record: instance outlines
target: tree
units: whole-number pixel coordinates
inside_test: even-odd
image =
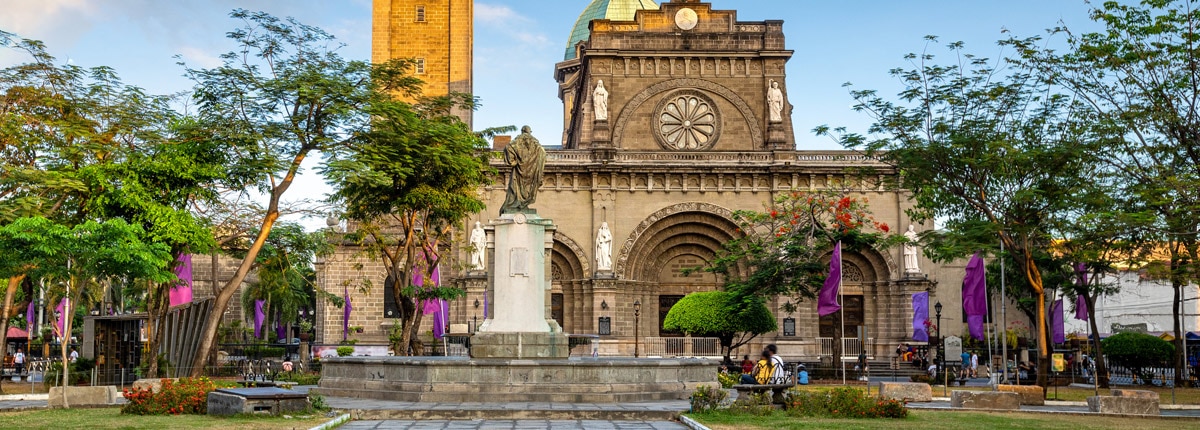
[[[1162,339],[1148,334],[1127,332],[1116,334],[1105,339],[1101,342],[1107,351],[1107,356],[1114,364],[1126,367],[1146,384],[1152,383],[1153,375],[1148,374],[1143,370],[1148,367],[1159,366],[1170,361],[1174,354],[1174,346]]]
[[[663,322],[663,329],[683,332],[693,336],[703,336],[718,337],[725,362],[730,362],[731,351],[748,343],[759,335],[777,330],[776,318],[770,313],[761,298],[753,298],[750,304],[742,303],[731,293],[723,291],[690,293],[678,301],[669,311]]]
[[[394,280],[393,297],[400,307],[401,335],[395,353],[406,356],[409,351],[420,351],[418,334],[422,315],[418,307],[422,300],[458,298],[465,294],[459,287],[433,286],[430,281],[419,287],[413,284],[414,276],[428,279],[441,263],[446,242],[467,216],[484,210],[486,206],[480,199],[479,190],[491,183],[493,178],[486,141],[450,112],[454,108],[474,108],[474,99],[464,93],[435,98],[419,97],[420,81],[408,76],[413,63],[405,60],[395,60],[375,67],[372,84],[375,97],[364,109],[373,119],[370,127],[333,152],[323,172],[335,189],[331,200],[344,206],[345,214],[356,228],[345,237],[360,246],[364,256],[383,261],[389,277]],[[397,92],[418,97],[419,102],[411,104],[394,97]]]
[[[1046,327],[1046,287],[1042,268],[1037,265],[1040,244],[1049,244],[1055,225],[1069,221],[1065,215],[1075,193],[1088,183],[1084,176],[1089,141],[1078,124],[1084,110],[1070,97],[1055,93],[1052,83],[1002,60],[995,62],[964,53],[961,42],[948,45],[952,58],[950,65],[934,64],[935,55],[927,53],[906,55],[914,69],[897,68],[889,72],[906,86],[894,102],[870,90],[850,91],[857,102],[855,109],[871,116],[875,120],[869,131],[872,137],[836,130],[838,141],[848,148],[863,150],[902,171],[898,188],[909,189],[916,204],[911,214],[917,219],[944,219],[945,231],[931,238],[925,251],[938,261],[948,261],[993,248],[997,236],[1013,256],[1035,299],[1039,345],[1039,385],[1044,386],[1049,367],[1049,339]],[[830,134],[829,127],[818,127],[818,134]]]
[[[1183,307],[1183,289],[1200,278],[1200,193],[1200,68],[1195,67],[1200,43],[1200,12],[1194,0],[1145,0],[1136,5],[1107,1],[1091,11],[1091,19],[1104,25],[1104,31],[1077,34],[1064,27],[1050,29],[1050,37],[1064,36],[1068,48],[1061,52],[1046,48],[1041,38],[1011,38],[1005,43],[1016,48],[1022,62],[1071,91],[1094,112],[1094,133],[1103,137],[1104,146],[1096,152],[1103,155],[1095,168],[1114,177],[1113,184],[1120,194],[1141,202],[1157,216],[1141,227],[1148,235],[1147,247],[1166,253],[1174,295],[1172,311],[1174,317],[1176,385],[1184,382],[1183,328],[1180,324]]]
[[[0,249],[10,250],[26,259],[24,263],[36,268],[29,272],[38,276],[61,281],[62,289],[57,295],[66,299],[70,307],[63,315],[62,363],[68,363],[68,349],[74,304],[78,302],[82,290],[103,279],[111,277],[127,277],[145,279],[155,282],[167,282],[175,278],[169,267],[172,257],[167,246],[159,243],[147,243],[140,241],[144,233],[139,226],[129,224],[119,219],[103,222],[87,221],[72,228],[43,217],[19,218],[0,229]],[[69,366],[63,365],[63,385],[68,386]],[[64,406],[68,406],[64,392]]]
[[[316,256],[323,253],[330,247],[323,233],[306,233],[301,225],[290,223],[282,223],[273,229],[256,263],[258,280],[245,289],[241,298],[243,309],[254,309],[254,300],[265,300],[268,319],[278,324],[287,324],[296,320],[300,309],[313,306],[313,284],[315,277],[312,265]]]
[[[200,376],[211,353],[224,310],[251,269],[281,214],[282,199],[291,186],[304,160],[314,153],[328,150],[347,141],[352,133],[366,126],[368,117],[363,109],[372,96],[369,63],[362,61],[348,61],[339,56],[333,36],[319,29],[290,19],[280,19],[265,13],[236,9],[230,15],[245,24],[227,35],[238,44],[238,50],[222,55],[224,65],[210,69],[187,69],[186,73],[197,83],[193,97],[198,107],[198,120],[212,141],[224,144],[227,149],[227,188],[241,191],[254,187],[268,199],[258,223],[257,231],[235,273],[216,295],[213,312],[206,319],[199,348],[191,370],[192,376]]]
[[[0,70],[0,175],[0,225],[23,216],[43,216],[70,228],[86,221],[118,218],[143,226],[141,241],[164,243],[177,252],[187,249],[205,249],[211,241],[205,226],[188,212],[188,203],[213,197],[208,185],[224,175],[219,149],[200,140],[178,139],[179,117],[169,106],[169,98],[146,94],[142,89],[123,83],[112,70],[102,66],[86,69],[72,65],[59,66],[40,43],[0,31],[0,44],[28,55],[29,62]],[[13,273],[4,311],[10,312],[14,287],[27,273]],[[153,331],[150,349],[156,349],[162,331]],[[151,327],[162,313],[149,306]],[[172,280],[151,291],[152,295],[175,285]],[[103,292],[81,291],[82,297],[101,297]],[[0,345],[3,341],[5,321],[0,323]],[[112,284],[105,279],[103,289]]]
[[[901,243],[903,235],[889,235],[890,227],[884,223],[877,222],[869,212],[867,199],[834,191],[824,192],[791,191],[778,194],[763,212],[751,211],[736,211],[733,217],[744,236],[730,240],[702,270],[718,274],[724,278],[723,288],[734,295],[733,302],[742,305],[741,311],[748,310],[765,300],[787,297],[783,310],[789,313],[796,311],[796,303],[815,298],[828,275],[827,257],[837,242],[841,242],[843,252],[854,252],[874,248],[883,249]],[[840,356],[840,342],[835,342],[834,356]],[[840,327],[834,337],[841,338]]]

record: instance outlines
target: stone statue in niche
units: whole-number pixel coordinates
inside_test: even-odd
[[[537,139],[533,137],[529,126],[523,126],[521,134],[504,148],[504,163],[512,169],[507,186],[505,201],[500,210],[501,214],[530,213],[529,206],[536,201],[536,195],[539,188],[542,183],[546,152]]]
[[[783,122],[783,112],[785,100],[782,90],[779,87],[779,83],[771,79],[767,97],[769,112],[769,121],[773,123]]]
[[[612,261],[611,257],[612,247],[612,235],[607,222],[602,222],[596,237],[596,257],[597,270],[605,271],[612,270]]]
[[[904,235],[908,242],[903,245],[904,269],[904,274],[917,274],[921,273],[918,264],[918,249],[916,244],[919,239],[918,235],[915,231],[914,226],[910,224],[907,231]]]
[[[485,271],[486,234],[480,222],[477,221],[474,228],[471,233],[469,240],[471,247],[470,256],[471,270],[478,271]]]
[[[608,100],[609,94],[605,88],[603,80],[599,80],[592,95],[595,120],[598,121],[607,121],[608,117]]]

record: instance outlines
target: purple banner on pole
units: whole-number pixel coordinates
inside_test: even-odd
[[[962,286],[963,307],[966,314],[970,336],[980,341],[984,340],[984,318],[987,312],[985,268],[983,260],[977,252],[972,257],[966,267],[966,272]]]
[[[65,315],[63,315],[67,300],[66,298],[62,298],[56,308],[56,316],[55,325],[57,332],[56,334],[61,337],[63,334],[64,327],[63,323]]]
[[[343,309],[344,309],[343,318],[343,340],[347,340],[349,331],[349,319],[351,315],[352,309],[351,297],[348,292],[348,288],[344,288],[344,299],[345,301]]]
[[[489,310],[488,301],[488,297],[486,289],[483,293],[483,318],[486,320],[488,317],[488,308]]]
[[[1078,294],[1076,300],[1075,315],[1075,319],[1087,321],[1089,319],[1087,301],[1084,294]],[[1077,279],[1077,285],[1082,288],[1078,291],[1086,292],[1087,281],[1087,267],[1085,263],[1078,263],[1076,267]]]
[[[1053,333],[1053,343],[1057,344],[1066,343],[1065,335],[1064,320],[1063,303],[1062,298],[1054,302],[1051,309],[1051,325]]]
[[[264,300],[255,300],[254,305],[254,338],[259,339],[263,338],[262,328],[265,318],[263,307],[265,302]]]
[[[835,246],[833,253],[831,257],[829,274],[824,282],[823,288],[820,290],[818,300],[818,312],[819,316],[825,316],[836,312],[841,309],[837,299],[839,293],[841,280],[841,245],[840,240]]]
[[[929,320],[928,313],[929,292],[920,292],[912,295],[913,323],[912,322],[913,331],[912,340],[922,342],[928,342],[929,338],[927,329],[925,322]]]
[[[278,311],[276,314],[276,323],[275,321],[277,338],[287,344],[287,334],[286,327],[280,320],[280,314]]]
[[[169,306],[173,307],[191,302],[193,297],[193,280],[192,257],[190,254],[180,254],[177,258],[177,264],[175,269],[175,273],[179,280],[179,283],[169,291]]]

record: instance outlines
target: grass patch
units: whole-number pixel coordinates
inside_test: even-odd
[[[766,416],[735,415],[724,411],[686,415],[714,430],[781,430],[804,429],[871,429],[892,430],[903,429],[926,430],[933,428],[951,428],[956,430],[989,429],[1124,429],[1152,430],[1185,428],[1189,425],[1183,421],[1172,420],[1105,417],[1102,421],[1090,416],[1012,413],[951,412],[911,410],[907,419],[840,419],[818,418],[791,418],[778,411]]]
[[[85,428],[91,430],[104,429],[177,428],[196,428],[200,429],[219,428],[223,430],[275,429],[311,428],[326,422],[329,418],[318,415],[300,416],[290,419],[281,417],[253,416],[213,417],[203,415],[142,416],[136,415],[122,415],[119,408],[89,408],[87,409],[49,409],[0,413],[0,428],[18,429],[48,429]]]

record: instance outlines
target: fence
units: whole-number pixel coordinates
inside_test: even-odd
[[[856,338],[842,338],[842,344],[841,355],[843,361],[850,360],[855,360],[861,352],[866,352],[868,359],[874,359],[875,338],[867,338],[865,344],[862,339]],[[820,346],[820,355],[823,357],[829,357],[833,355],[834,338],[822,337],[818,339]]]

